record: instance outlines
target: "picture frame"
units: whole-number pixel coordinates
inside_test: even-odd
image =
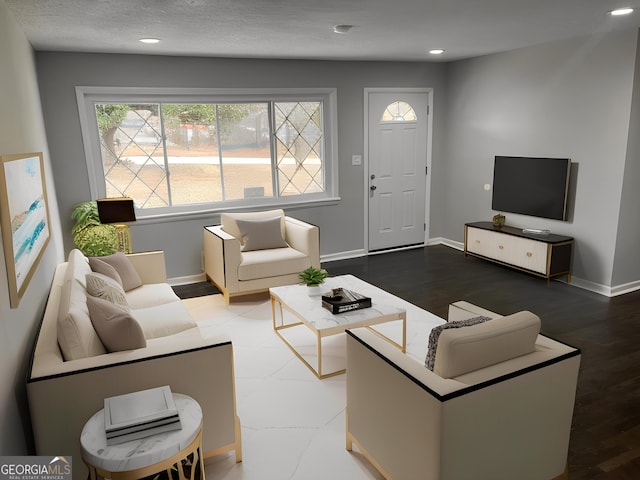
[[[43,154],[38,152],[34,153],[5,155],[0,156],[0,223],[9,290],[10,308],[17,308],[50,240],[50,222],[45,180]]]

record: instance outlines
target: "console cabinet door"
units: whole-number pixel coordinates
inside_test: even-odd
[[[473,253],[501,262],[536,272],[545,275],[547,274],[547,258],[548,246],[546,243],[501,233],[469,227],[467,231],[467,251]]]
[[[492,258],[495,247],[491,247],[492,243],[495,243],[490,238],[491,231],[468,227],[467,232],[467,238],[466,249],[467,251]]]
[[[546,275],[547,273],[547,260],[548,244],[542,242],[520,238],[513,237],[517,244],[517,252],[515,257],[511,263],[517,266]]]

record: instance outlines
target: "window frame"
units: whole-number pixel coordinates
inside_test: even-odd
[[[136,209],[136,216],[138,220],[159,218],[193,216],[215,213],[222,211],[296,207],[335,204],[340,201],[338,177],[337,106],[337,88],[252,89],[182,88],[110,87],[76,86],[76,96],[90,189],[92,199],[103,198],[107,195],[101,154],[99,133],[95,111],[95,104],[104,103],[228,103],[293,102],[318,101],[322,103],[323,117],[324,156],[323,160],[325,187],[325,192],[286,196],[266,197],[140,209]],[[276,148],[272,137],[272,149]]]

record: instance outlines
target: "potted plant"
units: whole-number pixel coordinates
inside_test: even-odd
[[[308,294],[311,296],[316,296],[321,295],[322,291],[321,285],[324,281],[329,275],[326,269],[319,269],[314,267],[310,267],[299,273],[298,278],[299,276],[300,281],[308,287]]]
[[[116,229],[113,225],[101,224],[99,216],[96,201],[88,201],[82,202],[74,206],[71,217],[76,222],[72,228],[72,233],[74,242],[77,248],[87,256],[103,256],[112,254],[116,252],[118,248],[118,239]]]

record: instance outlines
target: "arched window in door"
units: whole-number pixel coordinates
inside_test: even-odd
[[[395,101],[386,107],[381,117],[380,122],[413,122],[417,120],[417,115],[411,105],[403,101]]]

